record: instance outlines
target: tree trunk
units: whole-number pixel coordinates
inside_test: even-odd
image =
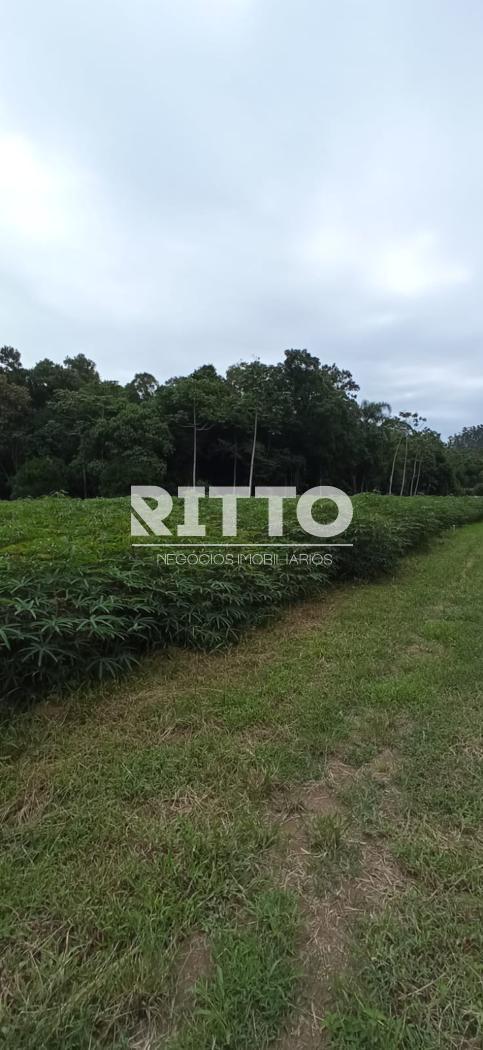
[[[405,452],[403,468],[403,473],[401,485],[400,495],[402,496],[404,492],[405,483],[406,479],[407,459],[408,455],[408,435],[406,435],[405,448]]]
[[[415,457],[413,465],[413,469],[412,474],[410,486],[410,496],[413,496],[413,491],[415,480],[416,475],[417,457]]]
[[[255,411],[254,425],[252,446],[251,455],[250,465],[249,482],[249,492],[252,496],[253,480],[254,472],[255,454],[257,433],[258,417],[258,408]]]
[[[234,448],[233,471],[233,488],[236,489],[237,473],[237,440],[235,437]]]
[[[418,472],[415,486],[414,495],[417,495],[418,491],[420,476],[421,472],[422,460],[420,460],[418,466]]]
[[[391,495],[392,493],[392,489],[394,477],[395,468],[397,457],[402,440],[402,435],[397,444],[392,463],[392,467],[390,476],[388,494]]]
[[[196,403],[194,400],[193,405],[193,459],[192,482],[193,487],[196,487],[197,463],[197,433],[196,410]]]

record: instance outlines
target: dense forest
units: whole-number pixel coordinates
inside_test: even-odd
[[[19,351],[6,345],[0,351],[0,499],[34,497],[59,492],[78,497],[127,495],[131,484],[162,484],[173,491],[181,484],[291,484],[302,490],[316,484],[335,484],[350,493],[368,490],[408,495],[462,493],[483,494],[483,425],[465,429],[446,444],[416,411],[393,414],[390,404],[358,401],[358,387],[349,371],[322,363],[306,350],[287,349],[282,362],[267,365],[256,359],[231,366],[223,376],[210,364],[160,384],[152,374],[139,373],[125,385],[101,379],[94,363],[82,354],[65,358],[63,365],[44,358],[30,369],[23,367]]]

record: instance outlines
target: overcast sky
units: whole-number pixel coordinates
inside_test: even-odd
[[[388,400],[395,410],[416,409],[445,435],[483,418],[483,2],[477,0],[176,0],[3,0],[0,26],[0,342],[17,346],[28,366],[45,355],[59,361],[80,351],[95,359],[103,376],[126,381],[137,371],[151,371],[161,380],[210,361],[221,369],[241,358],[276,361],[287,347],[305,347],[324,361],[352,369],[364,397]]]

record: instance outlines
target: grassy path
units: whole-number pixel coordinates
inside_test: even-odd
[[[2,936],[0,1041],[10,1050],[89,1050],[106,1047],[129,1050],[263,1050],[433,1048],[480,1048],[483,1032],[481,887],[483,864],[482,836],[483,525],[478,523],[446,536],[429,554],[410,557],[393,580],[335,591],[327,601],[291,610],[274,628],[254,633],[231,653],[206,656],[188,653],[148,665],[143,680],[67,704],[46,703],[2,730]]]

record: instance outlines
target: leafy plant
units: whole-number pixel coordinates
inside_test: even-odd
[[[12,702],[73,685],[87,677],[111,679],[132,669],[147,649],[174,646],[213,650],[235,642],[245,628],[260,623],[287,603],[324,592],[335,579],[366,579],[394,569],[400,557],[445,529],[483,517],[483,500],[476,497],[404,498],[364,495],[354,499],[354,520],[345,538],[353,546],[332,549],[332,564],[289,565],[283,563],[257,566],[246,562],[229,566],[193,565],[157,566],[149,549],[137,549],[135,555],[126,544],[127,500],[84,501],[49,499],[0,505],[0,546],[4,551],[0,567],[0,676],[3,698]],[[243,537],[249,536],[252,543],[265,534],[261,501],[251,501],[242,520]],[[288,506],[286,541],[307,542],[308,538],[297,523],[293,507]]]

